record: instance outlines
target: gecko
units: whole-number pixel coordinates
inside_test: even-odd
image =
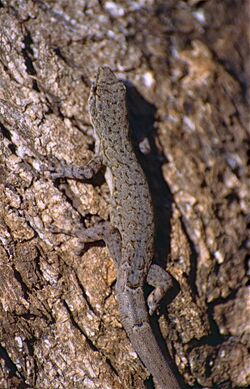
[[[122,324],[125,329],[134,349],[160,389],[180,389],[180,386],[169,365],[163,355],[152,331],[149,318],[155,311],[160,300],[172,284],[171,277],[164,269],[152,262],[154,255],[154,216],[150,192],[146,178],[136,156],[131,142],[126,101],[126,87],[115,75],[109,67],[103,66],[98,69],[95,83],[92,84],[88,104],[90,119],[94,129],[95,147],[95,157],[84,167],[65,166],[51,173],[53,179],[57,178],[90,179],[97,173],[102,166],[106,167],[105,178],[109,188],[111,198],[110,205],[110,220],[100,222],[95,226],[77,232],[78,237],[84,242],[103,239],[117,265],[117,278],[115,290]],[[146,303],[144,295],[144,286],[146,282],[155,288],[148,297]]]

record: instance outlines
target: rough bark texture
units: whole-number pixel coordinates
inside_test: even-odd
[[[180,1],[166,0],[116,1],[29,1],[1,0],[0,5],[0,126],[1,130],[0,189],[1,204],[0,245],[0,388],[139,388],[152,386],[152,381],[133,350],[121,325],[114,292],[116,272],[107,250],[101,242],[88,245],[80,257],[76,252],[77,240],[63,234],[52,234],[51,224],[69,230],[80,223],[86,226],[93,224],[96,216],[108,219],[108,190],[101,174],[93,183],[67,182],[52,182],[43,172],[43,167],[55,158],[63,162],[83,165],[92,157],[94,143],[86,105],[90,83],[99,65],[107,64],[123,79],[128,81],[128,97],[134,138],[141,151],[140,159],[148,176],[156,211],[156,259],[171,272],[177,283],[172,295],[164,301],[154,321],[157,337],[157,323],[186,387],[233,388],[250,386],[249,331],[249,290],[247,286],[247,252],[249,245],[247,238],[247,111],[249,71],[249,10],[247,1]]]

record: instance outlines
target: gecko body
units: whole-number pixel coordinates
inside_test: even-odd
[[[98,71],[95,84],[92,86],[89,99],[89,112],[95,135],[96,157],[87,167],[78,170],[74,169],[64,170],[64,173],[55,177],[62,176],[72,178],[89,178],[95,174],[101,165],[106,166],[106,178],[111,195],[110,223],[105,222],[96,229],[93,227],[85,231],[82,238],[86,240],[104,239],[117,265],[117,274],[116,291],[122,323],[136,352],[161,389],[180,389],[179,384],[162,354],[150,326],[149,315],[153,313],[160,299],[171,283],[170,277],[163,269],[156,265],[151,265],[154,253],[154,219],[151,198],[147,182],[143,171],[136,158],[130,139],[126,103],[126,90],[124,85],[108,67],[100,67]],[[143,289],[146,282],[156,287],[148,299],[148,308],[145,301]]]
[[[163,388],[175,389],[180,387],[162,355],[151,329],[143,289],[150,267],[154,252],[154,221],[152,205],[148,185],[141,167],[136,159],[129,136],[129,129],[126,104],[126,90],[122,82],[118,80],[108,67],[99,68],[95,84],[92,88],[89,99],[89,111],[98,146],[97,153],[102,157],[102,162],[108,169],[108,181],[112,199],[112,205],[110,213],[110,221],[113,228],[118,231],[118,237],[120,234],[120,252],[116,260],[118,265],[116,291],[122,323],[136,351],[158,384]]]

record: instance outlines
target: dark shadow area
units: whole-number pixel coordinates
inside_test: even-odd
[[[12,377],[16,375],[18,373],[17,368],[13,361],[12,361],[5,348],[1,346],[0,347],[0,357],[3,361],[4,360],[5,367],[8,369],[10,377]]]
[[[12,385],[13,383],[18,385],[18,388],[28,388],[31,386],[25,383],[25,378],[22,373],[18,371],[17,367],[11,358],[6,349],[0,345],[0,359],[4,360],[4,365],[5,367],[8,371],[8,385]],[[10,387],[14,388],[14,386],[7,386]]]
[[[151,104],[144,99],[130,82],[124,81],[127,91],[127,101],[128,117],[131,130],[131,140],[138,160],[142,167],[147,179],[152,198],[155,220],[155,262],[165,269],[168,256],[170,252],[170,238],[171,226],[170,224],[173,199],[170,190],[163,177],[161,166],[167,159],[157,150],[155,139],[156,136],[154,128],[156,110],[155,106]],[[151,318],[151,325],[155,336],[163,354],[179,382],[181,388],[190,388],[184,384],[176,367],[169,354],[164,341],[160,332],[156,315]],[[174,286],[163,301],[168,303],[176,296],[180,289],[177,282],[173,280]],[[155,388],[151,376],[146,383],[146,389]],[[145,299],[152,290],[151,286],[145,285]],[[143,153],[140,149],[143,148]]]
[[[125,82],[127,90],[127,100],[128,116],[131,129],[131,139],[134,147],[135,153],[142,167],[147,179],[152,198],[155,218],[155,258],[158,264],[164,267],[166,266],[167,257],[170,251],[170,231],[171,209],[173,199],[169,189],[163,177],[161,167],[166,160],[156,147],[154,126],[156,110],[155,106],[146,101],[138,92],[134,86],[130,82]],[[145,146],[146,152],[142,153],[140,149],[140,143],[144,141],[146,137],[150,147]]]

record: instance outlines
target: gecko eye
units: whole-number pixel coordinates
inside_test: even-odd
[[[103,106],[101,102],[99,102],[98,107],[98,111],[99,109],[100,113],[103,111]]]
[[[96,83],[94,83],[96,82],[92,83],[92,90],[95,94],[96,93],[97,87]]]

